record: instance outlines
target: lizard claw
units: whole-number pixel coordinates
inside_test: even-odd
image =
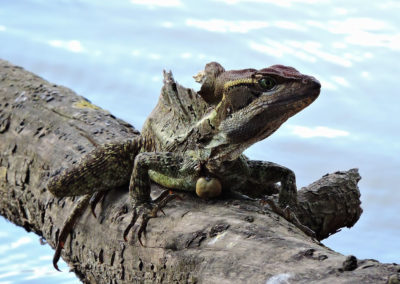
[[[89,203],[91,196],[89,195],[85,195],[80,199],[70,215],[66,220],[64,223],[60,233],[59,234],[57,240],[56,249],[55,253],[53,257],[53,265],[56,270],[61,271],[58,267],[57,263],[61,255],[61,252],[63,248],[68,236],[74,227],[78,219],[83,213]]]
[[[95,192],[92,196],[89,203],[90,205],[91,212],[94,217],[97,218],[95,211],[96,207],[99,202],[103,202],[104,199],[108,192],[109,191],[97,191],[99,192]]]
[[[316,236],[315,232],[311,229],[300,222],[295,213],[291,210],[289,206],[287,206],[283,209],[276,205],[272,198],[267,198],[267,199],[263,201],[268,204],[272,210],[274,212],[281,216],[285,219],[293,224],[297,227],[307,235],[313,238],[317,237]]]
[[[124,231],[123,236],[125,242],[129,241],[127,239],[127,235],[128,235],[131,228],[133,227],[137,220],[139,215],[138,216],[137,210],[135,207],[134,209],[132,218],[130,222]]]
[[[141,245],[144,246],[141,239],[142,235],[146,233],[147,224],[151,218],[156,218],[159,210],[165,215],[164,211],[161,209],[170,201],[176,198],[183,199],[178,195],[173,193],[166,189],[163,193],[149,204],[143,204],[135,207],[134,209],[132,218],[130,222],[124,232],[123,235],[124,240],[127,241],[127,236],[132,228],[135,224],[140,215],[142,216],[142,221],[139,227],[137,234],[138,240]]]
[[[58,266],[58,261],[61,255],[61,252],[64,246],[64,242],[59,241],[57,242],[56,251],[53,257],[53,266],[57,271],[61,272],[61,271]]]

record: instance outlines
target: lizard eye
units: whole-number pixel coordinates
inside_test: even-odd
[[[275,80],[273,78],[267,77],[261,78],[258,82],[260,86],[263,90],[271,90],[276,84]]]

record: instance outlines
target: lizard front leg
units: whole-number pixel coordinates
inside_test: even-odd
[[[294,172],[287,168],[271,162],[255,161],[248,160],[247,162],[252,182],[258,183],[258,187],[272,182],[273,183],[280,182],[281,184],[279,192],[279,201],[278,199],[279,206],[277,206],[273,200],[269,198],[265,201],[271,208],[276,213],[295,225],[306,234],[315,238],[315,233],[309,228],[300,223],[296,215],[290,210],[297,206],[297,196],[296,181]]]
[[[149,219],[157,217],[157,213],[170,200],[177,197],[176,195],[168,195],[168,191],[164,191],[156,200],[152,200],[150,196],[150,182],[153,181],[167,188],[172,189],[191,191],[195,191],[195,186],[199,175],[196,160],[189,157],[185,157],[167,152],[145,152],[139,154],[135,159],[133,170],[130,181],[129,190],[133,209],[134,207],[132,220],[124,233],[125,239],[133,225],[135,224],[139,216],[142,215],[142,222],[138,231],[138,239],[141,244],[141,235],[145,230]]]
[[[264,186],[268,184],[280,182],[279,199],[279,206],[283,208],[289,207],[293,207],[297,205],[297,195],[296,180],[295,175],[293,171],[287,168],[275,163],[262,161],[256,161],[248,160],[247,163],[248,164],[251,181],[258,184],[260,188],[260,186]]]

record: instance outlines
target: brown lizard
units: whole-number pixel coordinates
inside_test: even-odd
[[[177,196],[166,191],[153,201],[150,196],[150,181],[170,189],[195,192],[201,197],[214,197],[226,192],[242,196],[269,195],[276,192],[277,187],[268,186],[280,182],[279,193],[279,208],[268,202],[274,210],[282,215],[282,209],[297,205],[297,193],[295,175],[290,169],[271,162],[249,160],[241,153],[248,147],[272,134],[288,119],[312,103],[320,94],[320,83],[313,77],[301,74],[296,69],[280,65],[276,65],[259,70],[249,69],[226,71],[219,63],[211,62],[194,78],[202,85],[199,92],[185,88],[175,82],[171,72],[164,72],[164,83],[158,103],[144,124],[141,135],[130,141],[100,146],[78,163],[50,180],[47,188],[57,197],[85,195],[65,223],[59,235],[56,251],[53,261],[55,268],[65,241],[76,220],[88,204],[92,195],[96,197],[113,188],[129,183],[129,189],[133,210],[132,220],[124,233],[124,239],[140,215],[142,222],[137,233],[140,244],[142,234],[150,218],[154,218],[159,210],[170,200]]]

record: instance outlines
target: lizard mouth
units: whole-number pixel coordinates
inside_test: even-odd
[[[302,84],[296,88],[291,88],[280,90],[271,95],[265,97],[265,98],[254,110],[268,111],[268,113],[272,113],[276,112],[279,114],[289,113],[292,111],[298,112],[306,107],[310,104],[319,96],[320,92],[321,86],[320,82],[313,77],[308,76],[302,80]]]

